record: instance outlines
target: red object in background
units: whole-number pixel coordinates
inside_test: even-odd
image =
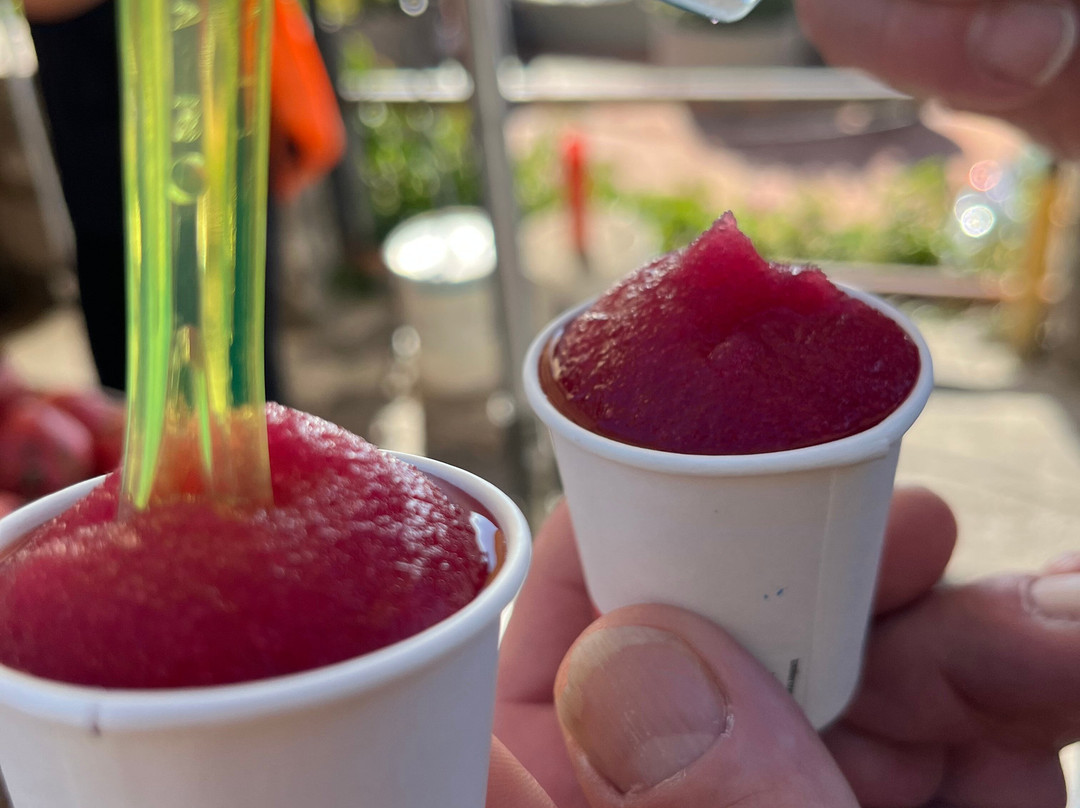
[[[422,473],[337,427],[312,417],[271,404],[266,411],[275,508],[239,511],[195,501],[177,502],[139,511],[117,525],[119,478],[115,475],[64,514],[34,531],[0,568],[0,656],[4,663],[49,678],[94,686],[143,688],[209,685],[261,679],[338,662],[408,637],[442,620],[472,600],[488,578],[488,565],[467,512]]]
[[[29,499],[34,499],[91,477],[94,472],[94,440],[89,430],[74,416],[38,397],[26,396],[11,405],[0,425],[0,488]]]
[[[4,411],[16,401],[27,393],[28,389],[12,366],[0,356],[0,419],[3,418]]]
[[[586,210],[589,196],[585,138],[580,133],[572,132],[564,136],[562,143],[562,156],[564,180],[566,186],[567,204],[569,208],[573,243],[576,252],[581,256],[585,256],[587,252]]]
[[[12,509],[9,505],[45,495],[77,482],[116,469],[121,462],[125,425],[125,407],[121,397],[96,388],[82,391],[42,392],[29,387],[10,364],[0,355],[0,516]]]
[[[20,497],[10,492],[0,491],[0,518],[4,517],[16,510],[24,504],[24,500]]]
[[[329,172],[343,156],[346,144],[346,134],[335,91],[316,43],[309,19],[296,0],[275,0],[275,16],[272,38],[271,77],[270,189],[277,197],[288,200]]]
[[[74,417],[88,429],[93,439],[94,469],[95,474],[105,474],[118,468],[122,457],[125,423],[125,413],[123,401],[97,389],[84,391],[49,394],[46,400]]]

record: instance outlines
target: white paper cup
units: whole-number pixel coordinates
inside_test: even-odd
[[[901,406],[873,428],[847,438],[795,450],[750,455],[708,456],[671,453],[628,445],[591,433],[556,410],[541,388],[538,371],[544,348],[586,305],[568,312],[546,327],[534,341],[524,362],[525,389],[530,403],[549,430],[577,538],[588,588],[598,608],[605,612],[634,603],[665,603],[692,610],[723,626],[783,682],[817,728],[828,724],[843,710],[856,688],[901,439],[920,413],[933,387],[929,350],[913,325],[900,313],[874,297],[847,288],[848,293],[886,314],[900,325],[918,346],[921,368],[915,387]]]
[[[506,558],[500,571],[470,604],[438,624],[410,638],[361,657],[307,672],[238,685],[172,690],[107,690],[56,683],[0,666],[0,764],[15,808],[358,808],[478,808],[484,801],[491,733],[500,613],[516,594],[527,572],[531,538],[524,517],[510,499],[490,484],[466,472],[429,459],[400,455],[404,460],[466,492],[491,512],[506,538]],[[98,484],[97,480],[78,485],[31,504],[0,521],[0,547],[6,547],[30,529],[66,509]]]

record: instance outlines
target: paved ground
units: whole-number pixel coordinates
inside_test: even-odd
[[[948,321],[916,314],[931,347],[939,383],[924,413],[905,439],[898,475],[899,480],[926,485],[940,492],[951,503],[960,520],[961,540],[949,573],[959,580],[1007,569],[1038,568],[1050,557],[1080,547],[1080,442],[1069,399],[1039,391],[1039,380],[1050,376],[1070,390],[1074,387],[1063,370],[1024,368],[1011,352],[992,337],[992,321],[977,310],[965,318]]]

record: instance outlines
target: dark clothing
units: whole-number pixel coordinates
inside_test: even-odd
[[[54,152],[76,239],[76,262],[80,293],[92,353],[103,386],[123,390],[126,382],[125,257],[122,191],[120,125],[120,87],[114,0],[108,1],[71,21],[31,25],[39,62],[40,84],[51,129]],[[267,249],[266,366],[267,399],[282,400],[274,342],[276,319],[273,293],[278,253],[271,237]]]
[[[119,84],[114,4],[112,0],[69,22],[31,25],[39,62],[39,79],[50,124],[55,157],[76,239],[76,264],[81,298],[94,360],[103,385],[120,390],[125,388],[124,236],[121,182]]]

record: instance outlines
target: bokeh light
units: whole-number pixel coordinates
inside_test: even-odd
[[[1002,176],[1002,168],[996,160],[983,160],[973,164],[969,170],[969,183],[972,188],[978,191],[986,192],[997,186]]]
[[[973,238],[980,238],[986,235],[993,229],[996,219],[994,211],[985,204],[974,204],[964,210],[958,217],[961,229],[967,235]]]

